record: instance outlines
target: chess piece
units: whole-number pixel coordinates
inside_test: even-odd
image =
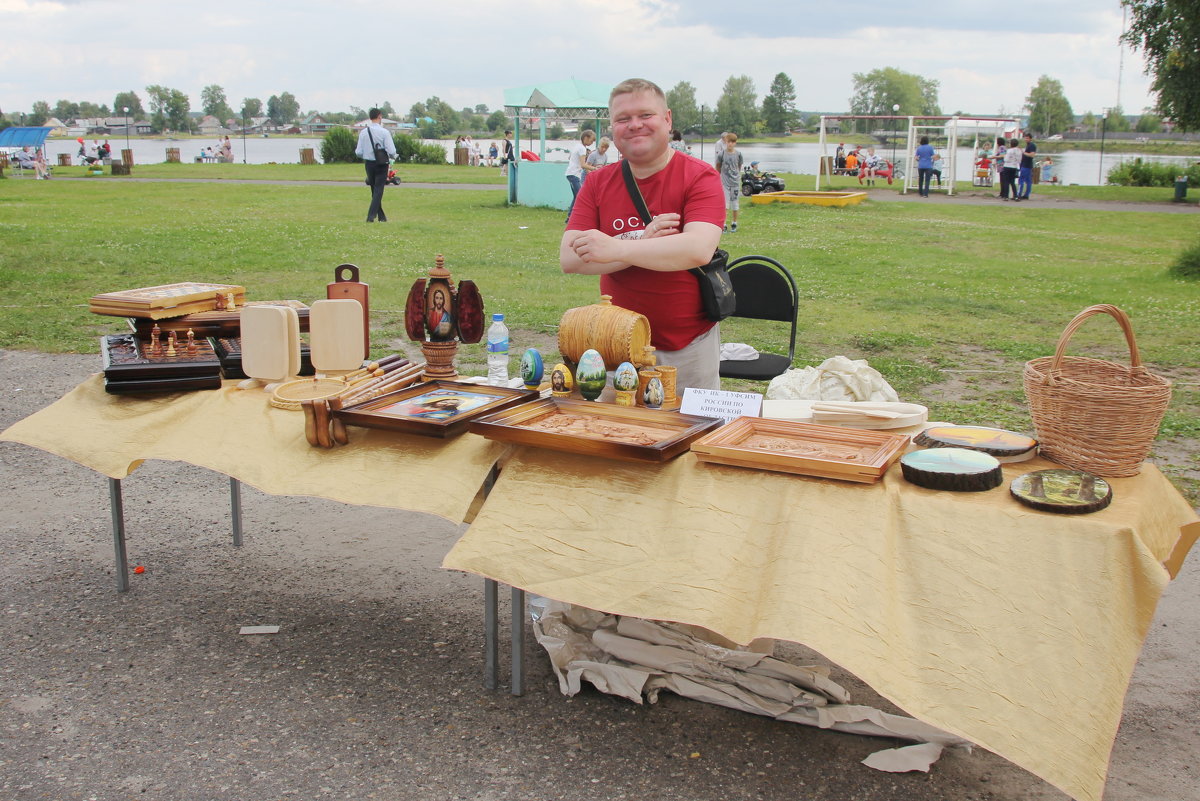
[[[176,332],[172,331],[168,333],[168,344],[166,354],[166,356],[171,357],[177,356],[176,345]]]
[[[234,311],[237,307],[234,293],[231,292],[226,294],[226,301],[225,310],[230,311]]]
[[[159,326],[156,321],[151,331],[151,336],[149,350],[150,355],[159,355],[161,351],[161,331]]]
[[[190,355],[196,355],[197,351],[197,347],[193,330],[189,328],[186,333],[187,339],[187,343],[186,352]]]

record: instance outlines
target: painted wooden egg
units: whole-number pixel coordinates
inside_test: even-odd
[[[576,381],[579,387],[581,395],[587,400],[594,400],[599,397],[606,384],[606,368],[602,357],[599,352],[593,349],[588,349],[581,355],[576,372]]]
[[[540,352],[534,348],[529,348],[523,354],[521,360],[521,375],[524,385],[529,388],[537,388],[540,384],[544,375],[544,364]]]
[[[558,363],[553,368],[551,372],[551,384],[552,394],[559,396],[565,396],[569,395],[573,388],[574,384],[571,371],[564,363]]]
[[[665,398],[665,393],[663,385],[657,374],[648,379],[644,392],[643,401],[647,408],[656,409],[661,408]]]
[[[637,389],[639,383],[637,370],[632,363],[625,361],[620,364],[614,373],[613,384],[614,388],[619,391],[632,391]]]

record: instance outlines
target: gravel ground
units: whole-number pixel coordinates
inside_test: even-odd
[[[1035,801],[1066,798],[1043,782],[982,749],[946,754],[929,774],[885,775],[858,762],[891,741],[818,731],[667,696],[654,706],[638,706],[588,690],[572,700],[562,697],[542,655],[530,638],[525,697],[482,687],[482,580],[437,567],[460,528],[434,517],[243,491],[245,546],[233,548],[229,534],[226,479],[184,464],[149,462],[124,482],[130,564],[146,566],[127,594],[116,594],[106,481],[96,473],[24,446],[0,442],[0,470],[6,490],[0,518],[0,800],[275,801],[282,799],[658,800],[810,799],[916,801]],[[1105,798],[1111,801],[1200,799],[1200,688],[1200,574],[1193,559],[1164,597],[1129,692]],[[99,367],[97,357],[0,351],[0,428],[44,407]],[[859,681],[835,668],[858,702],[892,708]],[[278,624],[276,636],[238,636],[240,625]],[[797,646],[786,645],[781,655],[813,658]]]

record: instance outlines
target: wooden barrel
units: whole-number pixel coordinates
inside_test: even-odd
[[[134,162],[132,149],[122,149],[122,163],[126,165],[127,173],[128,175],[128,169],[133,166]]]
[[[59,166],[71,166],[72,162],[72,156],[68,153],[58,153],[57,156]]]
[[[180,148],[174,147],[168,147],[166,150],[166,163],[180,163]]]
[[[316,164],[315,153],[313,148],[300,148],[299,151],[300,159],[300,163],[304,165],[311,165]]]
[[[559,350],[563,357],[576,364],[586,349],[593,348],[600,353],[608,370],[614,370],[622,361],[629,361],[639,367],[646,364],[646,346],[650,345],[651,332],[648,320],[644,315],[613,305],[610,296],[602,295],[600,303],[566,310],[560,322],[558,332]]]

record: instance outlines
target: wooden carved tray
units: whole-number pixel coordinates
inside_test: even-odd
[[[538,397],[538,391],[436,380],[413,385],[333,412],[334,416],[347,424],[438,437],[448,437],[462,433],[473,418],[530,401]]]
[[[691,445],[700,461],[866,483],[876,482],[901,455],[910,438],[906,435],[751,417],[741,417]]]
[[[89,302],[89,310],[97,314],[158,319],[180,316],[224,307],[224,297],[231,292],[239,306],[245,302],[245,287],[233,285],[191,282],[173,284],[100,294],[92,297]]]
[[[149,337],[154,326],[158,325],[162,333],[174,330],[182,334],[191,329],[196,337],[240,337],[240,324],[242,309],[247,306],[266,305],[281,305],[297,309],[301,332],[308,332],[310,307],[301,302],[293,300],[282,301],[251,301],[231,311],[225,309],[204,311],[173,318],[157,320],[133,317],[128,318],[129,327],[142,338]]]
[[[686,451],[693,441],[720,424],[719,420],[658,410],[557,398],[548,398],[476,420],[469,425],[471,430],[491,439],[581,454],[636,461],[661,462],[669,460]]]

